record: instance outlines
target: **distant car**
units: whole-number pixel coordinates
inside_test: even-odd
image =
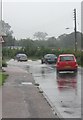
[[[57,56],[54,54],[46,54],[41,60],[42,65],[44,63],[48,64],[46,63],[56,63],[57,60]]]
[[[22,53],[16,55],[16,60],[19,61],[27,61],[28,59],[26,54],[20,54]]]
[[[72,54],[62,54],[60,55],[59,55],[57,59],[56,66],[57,73],[60,71],[72,71],[77,72],[78,66],[78,64],[77,64],[75,56]]]

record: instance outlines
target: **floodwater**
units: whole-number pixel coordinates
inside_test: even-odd
[[[57,76],[56,72],[56,68],[55,65],[43,64],[42,65],[40,60],[36,61],[32,61],[30,64],[30,66],[29,70],[33,75],[36,82],[40,84],[40,88],[44,91],[45,94],[49,99],[52,103],[54,108],[55,109],[60,113],[60,117],[63,118],[81,118],[81,73],[80,75],[79,70],[77,74],[76,74],[72,72],[65,72],[59,73]]]
[[[52,64],[41,64],[41,62],[40,60],[36,61],[32,61],[30,60],[27,62],[19,62],[12,60],[8,63],[11,65],[12,63],[14,66],[18,66],[22,68],[27,70],[28,72],[32,73],[33,76],[36,83],[38,83],[40,88],[42,89],[44,93],[52,104],[53,109],[59,113],[59,117],[62,118],[81,118],[81,74],[79,69],[77,74],[75,74],[72,72],[67,72],[69,73],[63,72],[57,75],[56,72],[56,66]]]

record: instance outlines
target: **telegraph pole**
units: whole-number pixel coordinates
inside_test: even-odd
[[[77,52],[77,37],[76,24],[76,9],[74,9],[74,20],[75,26],[74,30],[75,34],[75,52]]]

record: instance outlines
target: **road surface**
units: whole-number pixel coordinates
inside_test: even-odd
[[[65,73],[60,73],[58,76],[56,73],[56,69],[55,65],[43,64],[42,65],[39,59],[38,61],[34,61],[30,62],[30,69],[28,69],[32,73],[36,82],[40,84],[40,88],[44,91],[44,93],[48,98],[50,102],[51,100],[52,105],[54,109],[57,108],[57,111],[60,113],[61,117],[66,118],[81,118],[81,74],[82,76],[81,71],[79,67],[78,72],[79,73],[75,74],[73,72],[67,73],[69,72]]]
[[[12,65],[13,63],[13,66],[18,66],[26,70],[32,74],[37,84],[38,82],[40,86],[39,87],[43,92],[44,95],[49,102],[55,111],[56,108],[57,110],[58,115],[62,118],[81,118],[81,87],[81,83],[82,85],[81,79],[83,75],[83,69],[81,73],[81,68],[78,69],[78,73],[76,74],[72,73],[74,72],[64,73],[60,73],[58,76],[56,73],[56,69],[55,65],[43,64],[42,65],[40,60],[34,61],[29,60],[28,62],[19,62],[12,60],[7,64]]]

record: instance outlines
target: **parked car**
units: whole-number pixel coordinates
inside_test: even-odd
[[[22,53],[16,55],[16,60],[19,61],[27,61],[28,59],[26,54],[20,54]]]
[[[57,60],[57,56],[54,54],[46,54],[41,60],[42,65],[44,63],[48,64],[46,63],[56,63]]]
[[[60,54],[57,59],[56,68],[57,72],[62,71],[73,71],[77,72],[78,66],[78,64],[77,64],[75,56],[72,54]]]

